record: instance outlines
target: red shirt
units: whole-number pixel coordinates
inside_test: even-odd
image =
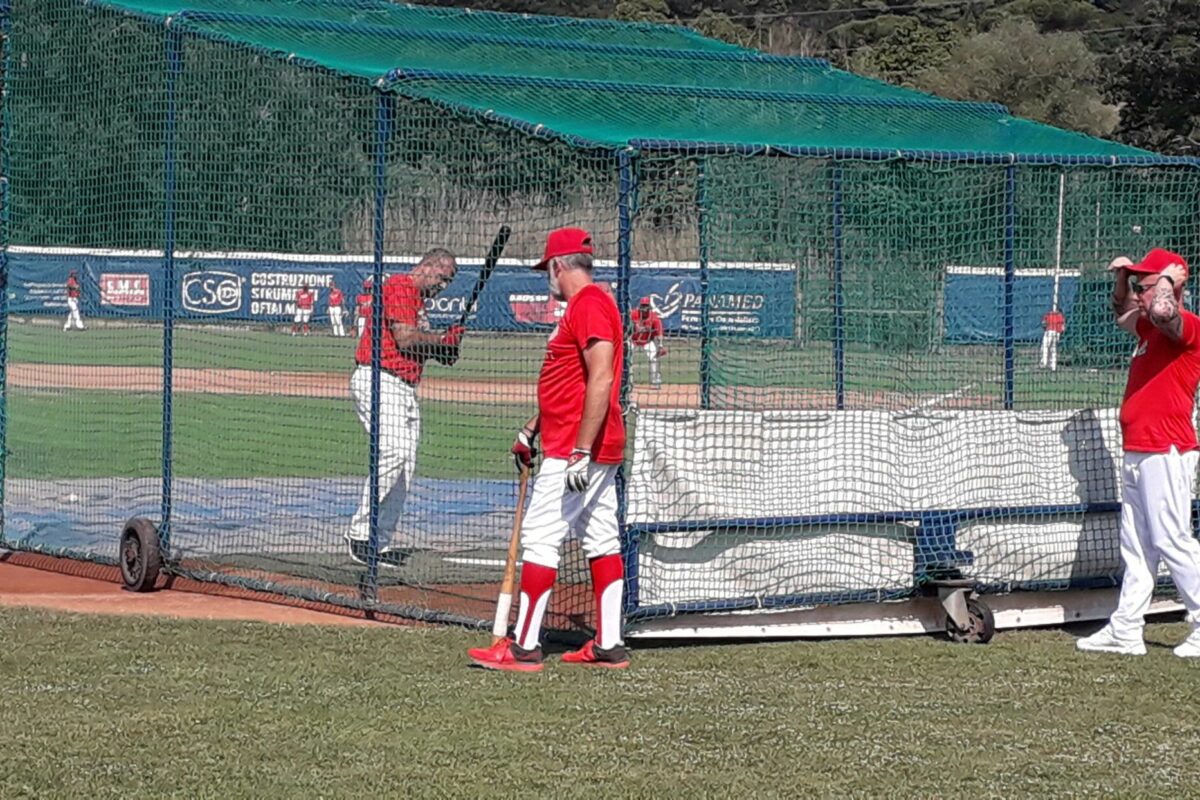
[[[385,334],[381,340],[381,368],[416,386],[421,378],[424,360],[413,358],[400,352],[390,331],[390,323],[397,322],[422,330],[428,330],[424,302],[419,291],[410,277],[406,275],[392,275],[383,285],[383,311]],[[373,329],[370,315],[356,352],[357,364],[370,366]]]
[[[1137,321],[1138,345],[1132,360],[1120,415],[1124,451],[1128,452],[1161,453],[1169,451],[1172,446],[1183,452],[1197,449],[1197,440],[1192,418],[1195,394],[1200,380],[1200,317],[1181,309],[1182,333],[1179,341],[1175,341],[1142,318]]]
[[[315,296],[312,291],[298,290],[295,297],[297,308],[307,310],[313,309]]]
[[[594,284],[585,287],[568,301],[565,313],[549,339],[538,383],[538,405],[542,442],[546,457],[567,459],[574,448],[584,408],[587,373],[583,350],[592,342],[600,339],[614,344],[613,381],[607,413],[593,444],[591,456],[594,462],[602,464],[620,464],[624,458],[625,432],[619,400],[623,355],[623,333],[620,314],[612,298]]]
[[[1065,316],[1059,311],[1051,311],[1044,315],[1042,322],[1045,330],[1061,333],[1065,332]]]
[[[66,286],[67,296],[70,298],[78,298],[81,294],[79,281],[74,277],[70,277],[67,279]]]
[[[361,293],[355,297],[358,310],[358,315],[362,317],[370,317],[370,311],[372,300],[372,293]]]
[[[660,317],[652,310],[648,310],[643,318],[640,309],[636,308],[631,311],[632,333],[632,342],[636,345],[644,345],[657,338],[661,337],[663,333],[663,327]]]
[[[342,307],[344,300],[344,295],[337,287],[331,287],[328,303],[330,308],[337,307]]]

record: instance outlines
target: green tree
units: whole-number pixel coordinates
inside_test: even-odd
[[[611,18],[618,20],[634,22],[669,23],[673,21],[670,9],[666,0],[618,0]]]
[[[689,23],[689,27],[705,36],[735,44],[745,46],[751,42],[754,36],[750,29],[735,22],[726,14],[705,9],[694,20]]]
[[[852,71],[904,85],[912,85],[925,70],[945,64],[949,60],[951,52],[962,41],[962,34],[956,26],[944,23],[924,24],[914,16],[886,15],[872,19],[847,23],[836,28],[830,35],[852,53],[847,64]]]
[[[1099,76],[1097,57],[1090,51],[1079,33],[1040,33],[1032,21],[1011,19],[986,32],[962,41],[951,51],[949,60],[942,66],[929,69],[920,75],[916,83],[919,88],[953,99],[994,101],[1006,104],[1015,115],[1099,136],[1110,134],[1118,123],[1118,109],[1105,102],[1097,85]]]

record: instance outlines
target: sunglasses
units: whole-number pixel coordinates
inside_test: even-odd
[[[1129,283],[1130,290],[1139,297],[1147,291],[1152,289],[1157,281],[1148,285],[1143,284],[1135,277],[1131,275]]]

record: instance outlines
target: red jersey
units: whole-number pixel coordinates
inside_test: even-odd
[[[1142,317],[1137,323],[1138,345],[1131,362],[1127,384],[1120,412],[1120,419],[1124,450],[1128,452],[1160,453],[1169,451],[1172,446],[1183,452],[1197,449],[1197,440],[1192,418],[1195,394],[1200,380],[1200,317],[1181,309],[1182,331],[1180,341],[1175,341]]]
[[[358,316],[368,318],[371,316],[370,311],[372,303],[372,294],[367,292],[356,295],[356,301]]]
[[[339,308],[343,305],[344,300],[344,296],[340,289],[339,290],[336,286],[331,288],[328,303],[329,307],[332,308],[336,307]]]
[[[663,331],[663,326],[660,318],[652,309],[647,311],[643,318],[640,309],[636,308],[631,311],[632,334],[632,342],[636,345],[644,345],[657,338],[661,338]]]
[[[297,291],[295,298],[297,309],[310,310],[314,307],[315,294],[311,291],[301,290]]]
[[[623,333],[620,314],[613,299],[594,284],[585,287],[569,300],[564,315],[550,337],[538,381],[538,405],[542,442],[546,457],[567,459],[574,448],[584,408],[587,373],[583,350],[592,342],[598,340],[611,341],[614,346],[614,378],[607,413],[593,444],[591,455],[593,461],[600,464],[619,464],[624,459],[625,431],[619,400],[623,358]]]
[[[66,282],[66,290],[68,298],[79,298],[81,295],[80,282],[74,277],[69,277]]]
[[[1042,322],[1045,330],[1056,332],[1062,334],[1065,330],[1065,318],[1061,311],[1050,311],[1044,315]]]
[[[383,285],[383,311],[385,335],[381,338],[381,368],[415,386],[421,379],[424,361],[399,352],[390,330],[390,323],[397,322],[425,331],[429,327],[426,319],[424,302],[415,284],[408,275],[392,275]],[[356,362],[361,365],[370,365],[373,330],[372,320],[369,316],[356,352]]]

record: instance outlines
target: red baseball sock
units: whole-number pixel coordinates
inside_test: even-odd
[[[516,627],[515,641],[523,649],[533,649],[539,646],[543,618],[557,574],[557,569],[526,561],[522,564],[520,580],[520,603]]]
[[[597,617],[596,632],[596,644],[604,650],[622,643],[621,628],[621,612],[623,588],[623,562],[620,554],[612,554],[591,559],[589,563],[592,578]]]

